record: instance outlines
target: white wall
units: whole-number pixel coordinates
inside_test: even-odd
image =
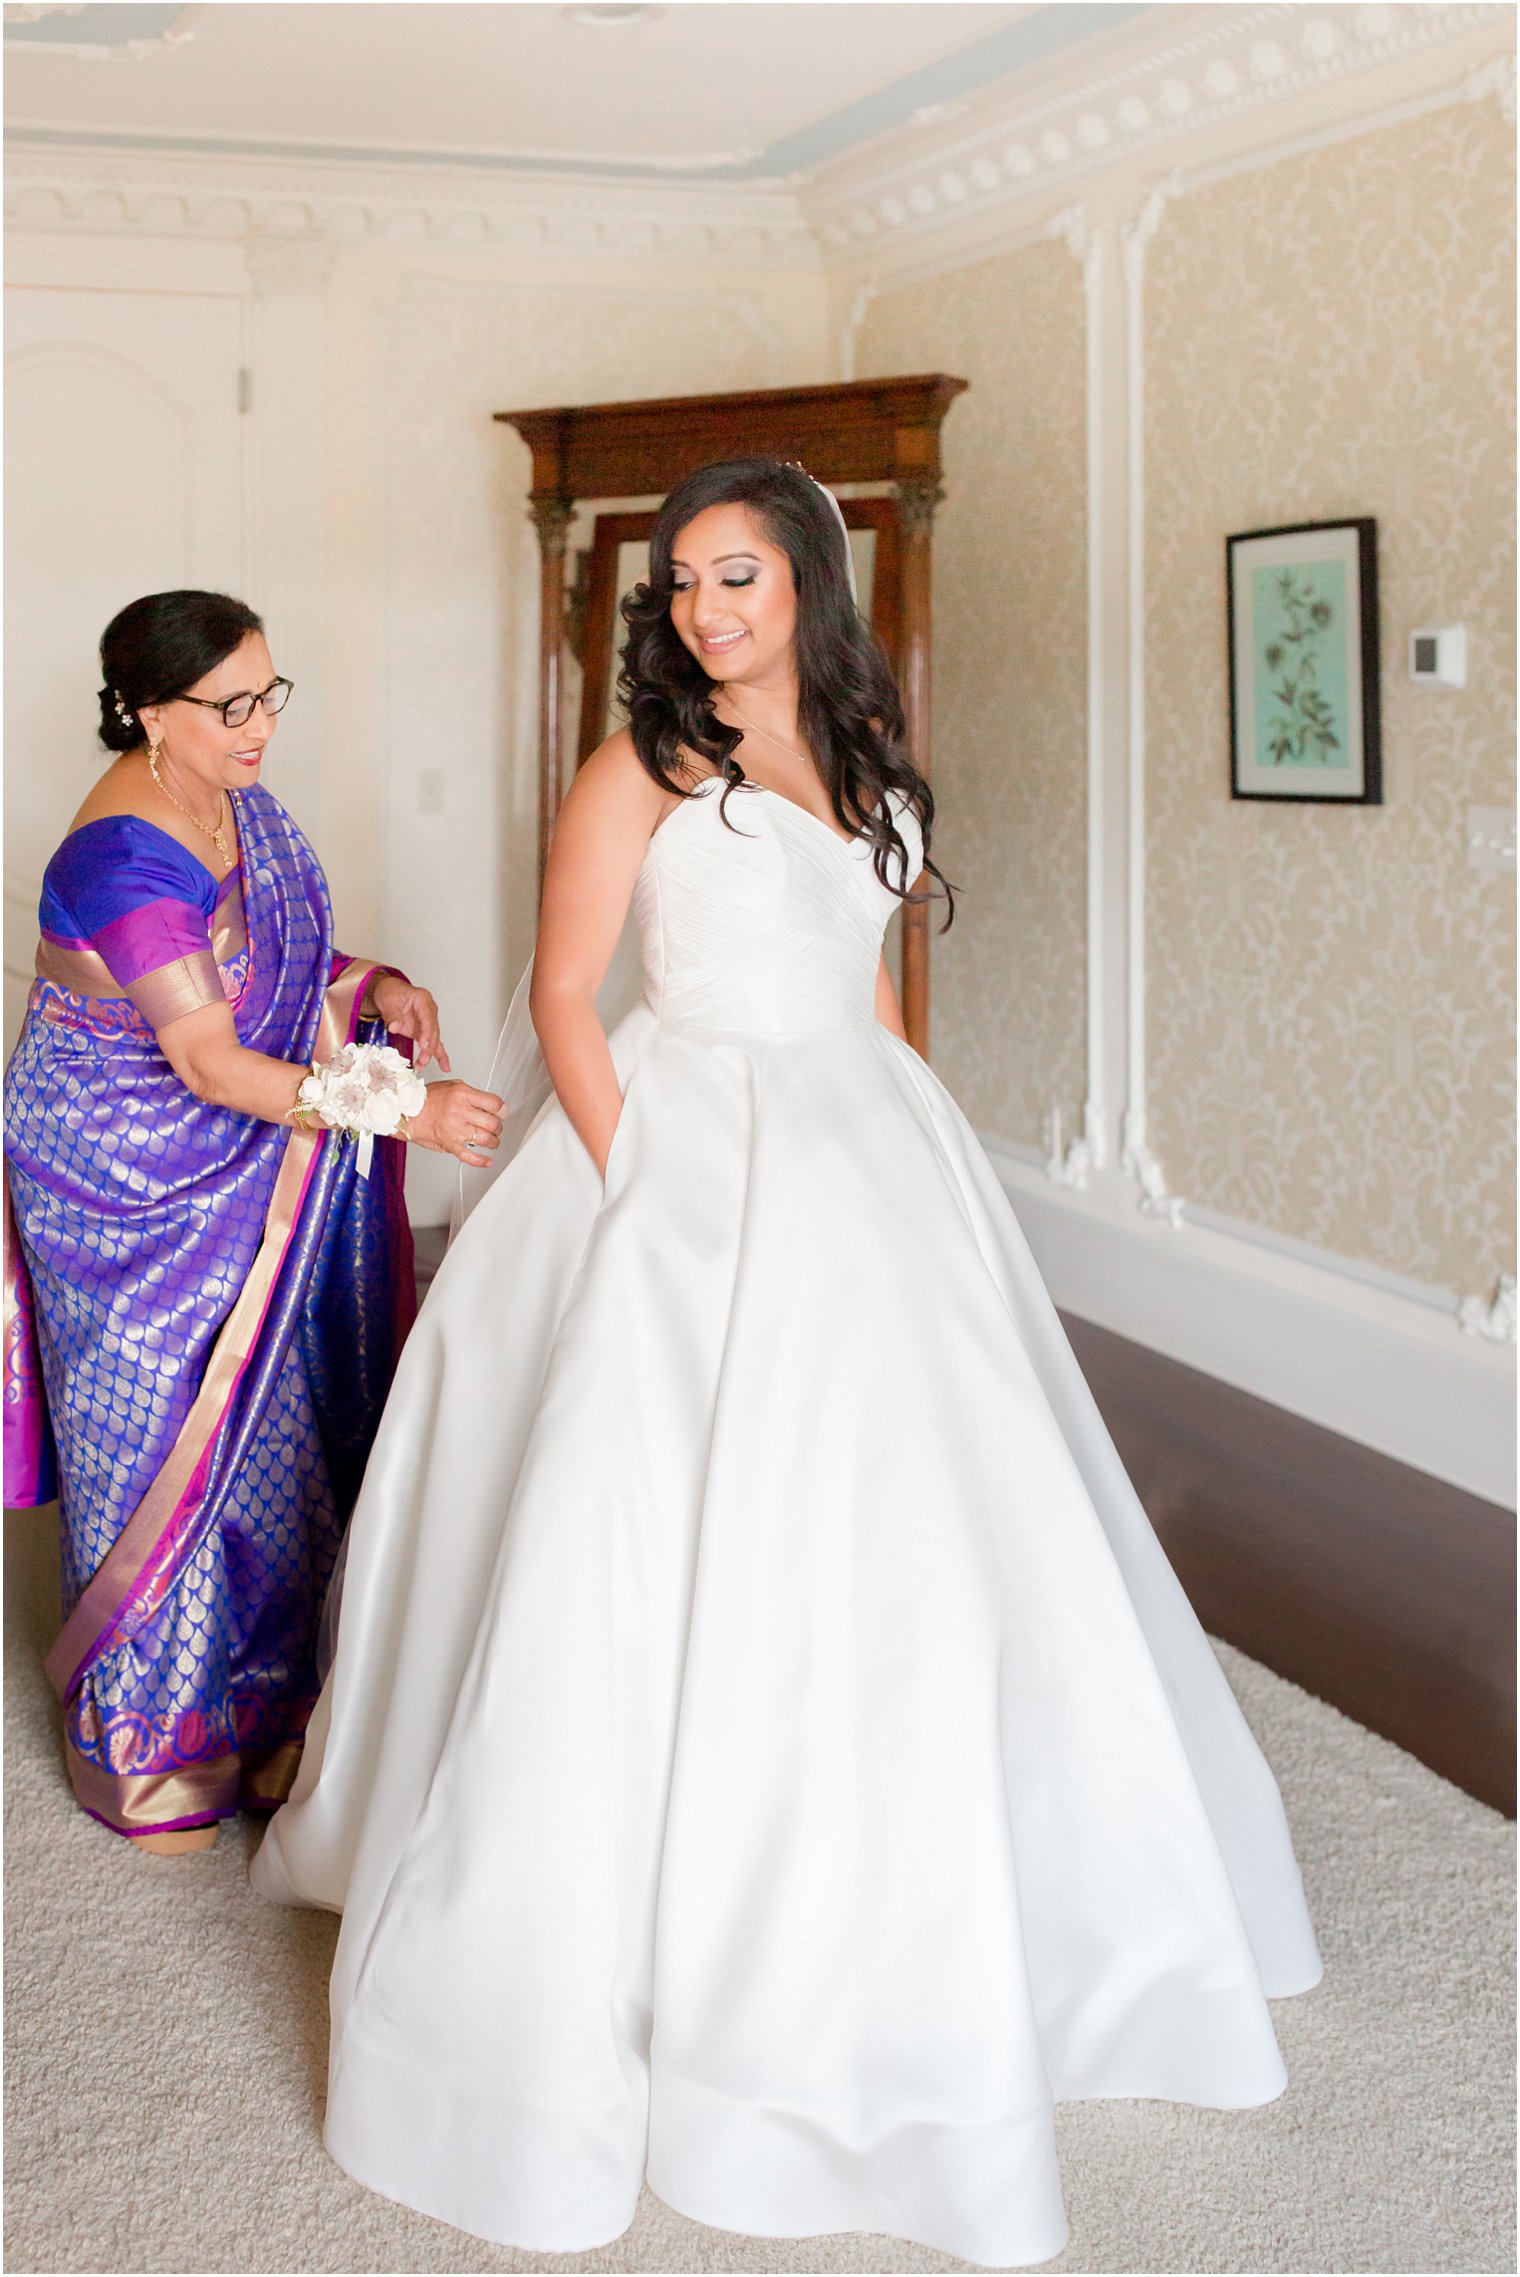
[[[737,265],[719,231],[672,254],[654,241],[614,257],[599,243],[478,242],[492,217],[414,203],[352,210],[273,196],[267,170],[246,179],[221,166],[213,208],[187,194],[96,188],[72,211],[35,193],[10,236],[11,665],[7,689],[13,827],[7,873],[7,1018],[13,1035],[30,970],[40,870],[101,761],[93,739],[96,640],[107,618],[136,593],[183,581],[227,586],[265,614],[277,665],[296,682],[265,776],[312,835],[329,873],[342,945],[396,962],[438,995],[456,1069],[483,1081],[510,988],[532,944],[537,813],[538,550],[526,509],[530,454],[495,410],[815,380],[825,337],[821,273],[787,253]],[[448,1215],[452,1169],[419,1153],[408,1168],[414,1222]]]

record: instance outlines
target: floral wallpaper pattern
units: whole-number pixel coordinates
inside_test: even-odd
[[[1465,809],[1512,800],[1514,751],[1513,140],[1495,103],[1462,103],[1203,188],[1167,205],[1148,253],[1145,287],[1148,1112],[1150,1141],[1172,1191],[1191,1201],[1432,1284],[1486,1292],[1512,1255],[1513,881],[1465,865]],[[1376,809],[1230,801],[1223,539],[1231,532],[1365,514],[1379,520],[1385,805]],[[1469,627],[1469,685],[1459,692],[1412,685],[1406,665],[1410,629],[1456,622]]]
[[[1081,266],[1062,243],[1041,243],[884,293],[866,311],[855,363],[861,377],[940,369],[971,382],[949,411],[943,431],[946,498],[937,515],[934,542],[934,857],[961,893],[953,930],[931,940],[933,1061],[976,1128],[1011,1140],[1040,1145],[1047,1111],[1059,1106],[1065,1139],[1079,1131],[1085,1072],[1086,713],[1085,314]]]

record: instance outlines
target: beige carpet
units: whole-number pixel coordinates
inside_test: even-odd
[[[26,2272],[911,2271],[960,2267],[940,2255],[869,2236],[761,2242],[694,2226],[646,2194],[626,2237],[593,2255],[538,2257],[496,2249],[368,2194],[326,2159],[319,2138],[325,2059],[325,1983],[336,1923],[264,1904],[244,1879],[257,1827],[242,1821],[203,1859],[155,1860],[102,1831],[73,1808],[58,1760],[52,1704],[35,1656],[51,1620],[50,1522],[24,1514],[6,1518],[7,2269]],[[1066,2106],[1058,2121],[1073,2240],[1053,2271],[1513,2271],[1512,1827],[1398,1751],[1228,1649],[1227,1669],[1282,1784],[1328,1966],[1320,1989],[1275,2011],[1291,2084],[1277,2105],[1232,2116],[1146,2102]]]

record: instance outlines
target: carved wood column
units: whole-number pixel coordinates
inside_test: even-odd
[[[899,677],[906,718],[909,749],[915,768],[928,779],[932,773],[931,714],[932,599],[931,590],[931,540],[934,511],[945,494],[935,479],[915,477],[898,482],[895,487],[902,527],[902,605]],[[929,1054],[929,904],[904,909],[902,925],[902,1008],[909,1042],[926,1060]]]
[[[541,614],[539,663],[541,784],[538,857],[538,885],[541,893],[550,840],[565,789],[564,776],[562,704],[565,595],[565,559],[568,528],[574,512],[573,502],[562,495],[533,493],[529,510],[538,534],[541,558]]]

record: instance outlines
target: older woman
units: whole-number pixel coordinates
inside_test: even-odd
[[[179,590],[132,602],[102,637],[101,741],[118,754],[46,868],[36,979],[5,1085],[9,1186],[5,1345],[6,1503],[60,1500],[65,1624],[48,1664],[64,1703],[68,1771],[82,1807],[110,1828],[160,1852],[209,1847],[218,1821],[241,1806],[272,1807],[288,1792],[317,1685],[315,1654],[322,1601],[415,1298],[397,1142],[351,1144],[297,1101],[304,1080],[350,1042],[409,1038],[416,1064],[448,1069],[433,997],[390,968],[337,953],[321,864],[259,774],[290,684],[276,675],[258,616],[228,596]],[[500,1134],[497,1100],[453,1080],[433,1084],[401,1135],[479,1166]],[[389,1059],[375,1080],[406,1080]]]

